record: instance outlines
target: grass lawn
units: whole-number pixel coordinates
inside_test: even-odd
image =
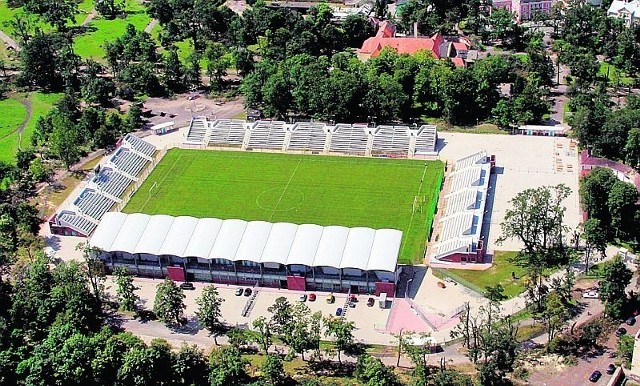
[[[31,137],[39,117],[45,115],[56,101],[60,98],[62,94],[45,94],[38,92],[29,94],[32,106],[32,114],[23,131],[22,138],[16,133],[0,139],[0,160],[8,162],[13,162],[19,146],[25,147],[29,146]],[[26,108],[18,101],[23,97],[23,93],[6,100],[0,101],[0,111],[4,112],[0,116],[0,131],[5,134],[17,129],[26,116]],[[9,115],[5,112],[11,112]]]
[[[450,276],[454,279],[462,278],[461,284],[465,285],[465,282],[470,283],[472,287],[478,291],[483,291],[488,286],[493,286],[499,284],[503,286],[505,295],[509,298],[515,297],[524,291],[524,281],[525,269],[514,265],[508,260],[517,254],[517,252],[509,251],[495,251],[493,258],[493,263],[492,267],[484,271],[472,270],[450,269],[441,269],[434,272],[441,272],[446,276]],[[512,279],[511,272],[515,272],[517,280]]]
[[[31,137],[35,129],[38,120],[41,116],[45,116],[55,103],[62,98],[63,93],[50,93],[48,94],[37,92],[29,95],[31,101],[32,111],[31,119],[27,123],[23,131],[20,144],[23,147],[28,147],[31,143]]]
[[[127,18],[117,18],[113,20],[102,19],[99,15],[89,23],[89,27],[95,30],[76,37],[74,43],[74,52],[83,58],[91,58],[98,61],[105,62],[104,58],[105,54],[103,46],[106,42],[111,42],[123,35],[128,24],[133,24],[137,30],[143,30],[152,19],[146,13],[145,7],[135,0],[127,0],[125,9],[127,14]]]
[[[24,105],[19,100],[11,98],[0,100],[0,111],[3,111],[0,115],[0,139],[12,133],[26,117],[27,111]]]
[[[225,152],[174,149],[169,151],[133,197],[123,211],[127,213],[140,212],[150,214],[185,215],[226,219],[260,220],[273,222],[312,223],[325,226],[336,225],[351,227],[391,228],[404,231],[399,259],[400,263],[421,262],[434,213],[428,209],[437,195],[443,172],[443,164],[439,161],[419,161],[409,160],[298,155],[267,153]],[[416,195],[425,197],[427,201],[422,212],[413,213],[413,202]],[[155,185],[150,195],[148,190]]]
[[[621,70],[617,69],[614,65],[604,62],[600,62],[600,65],[598,73],[599,76],[606,79],[608,74],[608,78],[610,82],[614,83],[618,82],[624,85],[629,85],[633,84],[633,80],[629,77]]]

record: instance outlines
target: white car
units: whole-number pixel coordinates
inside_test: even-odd
[[[597,299],[599,296],[597,292],[595,291],[588,291],[590,292],[583,293],[582,297],[584,298]]]

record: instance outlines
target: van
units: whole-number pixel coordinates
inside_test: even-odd
[[[329,304],[333,304],[335,301],[335,297],[332,293],[327,296],[326,301]]]

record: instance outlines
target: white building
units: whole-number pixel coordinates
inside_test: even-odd
[[[620,18],[624,20],[626,25],[630,26],[640,21],[640,0],[614,0],[609,8],[607,12],[608,16],[612,17],[616,17]]]

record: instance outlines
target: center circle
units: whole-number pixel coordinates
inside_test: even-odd
[[[275,212],[283,212],[295,209],[301,206],[304,200],[305,196],[301,190],[282,187],[280,188],[274,188],[266,190],[259,194],[256,200],[256,205],[262,209]]]

